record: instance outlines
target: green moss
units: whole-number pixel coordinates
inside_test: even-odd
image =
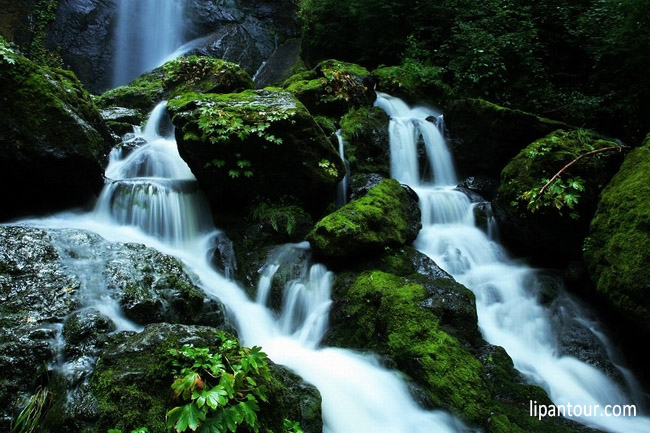
[[[123,86],[107,91],[98,98],[98,105],[102,107],[118,106],[138,109],[145,112],[150,110],[160,101],[166,98],[172,98],[188,92],[205,93],[228,93],[255,88],[252,80],[248,74],[236,64],[219,59],[196,56],[189,56],[176,59],[166,63],[162,66],[138,78],[127,86]]]
[[[389,117],[384,111],[376,107],[362,107],[351,110],[341,118],[341,133],[345,141],[345,155],[350,164],[351,173],[376,173],[390,177],[390,160],[388,131]]]
[[[650,301],[648,296],[650,276],[650,252],[647,247],[650,242],[650,185],[647,180],[650,169],[650,135],[643,145],[630,153],[625,160],[620,170],[604,190],[591,226],[588,240],[585,244],[584,258],[597,290],[603,296],[626,318],[647,332],[650,331]]]
[[[419,215],[413,215],[414,211],[412,202],[407,193],[396,180],[383,180],[365,196],[346,205],[319,221],[307,237],[313,248],[321,254],[332,257],[343,257],[366,253],[375,254],[387,246],[397,246],[406,244],[413,241],[419,229]],[[417,204],[415,204],[415,213],[417,213]]]
[[[443,80],[444,69],[436,66],[425,66],[413,61],[408,61],[401,65],[397,66],[382,67],[374,70],[371,74],[377,83],[377,89],[395,96],[401,97],[412,103],[424,101],[428,102],[440,107],[444,106],[450,99],[452,94],[452,90]]]
[[[346,303],[341,313],[352,318],[354,326],[347,327],[340,337],[340,343],[356,348],[368,349],[389,355],[399,368],[424,387],[431,402],[436,406],[445,408],[460,414],[468,420],[482,424],[487,417],[490,404],[490,393],[481,364],[457,340],[441,330],[438,317],[422,306],[427,296],[424,287],[391,274],[371,270],[360,275],[346,293]]]
[[[314,114],[323,114],[337,117],[341,115],[351,107],[356,107],[364,105],[371,105],[374,97],[370,84],[370,73],[364,68],[358,65],[334,60],[327,60],[320,63],[312,70],[301,72],[291,77],[284,82],[284,87],[295,95]]]

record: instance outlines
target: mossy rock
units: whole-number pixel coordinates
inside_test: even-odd
[[[348,112],[341,120],[341,133],[344,139],[345,156],[350,165],[350,171],[355,174],[364,173],[376,173],[386,177],[390,177],[390,154],[388,130],[390,118],[384,111],[376,107],[361,107]]]
[[[164,99],[169,99],[187,92],[208,93],[229,93],[254,88],[254,83],[248,74],[236,64],[219,59],[197,56],[189,56],[176,59],[168,62],[156,69],[141,76],[128,85],[115,88],[108,91],[98,97],[97,104],[103,108],[117,106],[137,109],[144,115],[154,108],[157,103]]]
[[[573,258],[580,257],[582,244],[602,190],[616,172],[622,160],[621,152],[605,152],[583,158],[563,173],[562,179],[581,178],[584,182],[584,191],[580,193],[577,204],[572,210],[565,206],[560,210],[549,206],[533,211],[529,210],[526,199],[522,198],[522,194],[535,188],[539,188],[558,171],[581,154],[597,149],[616,146],[616,143],[602,138],[593,132],[582,130],[563,131],[559,130],[530,144],[517,155],[503,170],[496,200],[496,214],[505,239],[518,252],[530,255],[549,264],[549,258],[559,265]]]
[[[281,90],[266,89],[255,91],[249,90],[241,93],[217,95],[189,93],[171,100],[168,105],[176,131],[180,153],[194,173],[216,212],[223,211],[225,203],[235,213],[260,200],[275,201],[284,196],[295,196],[300,206],[312,214],[319,214],[333,199],[337,183],[342,179],[345,169],[337,152],[304,106],[292,94]]]
[[[363,197],[351,202],[320,220],[306,238],[317,253],[322,256],[337,259],[362,257],[366,255],[380,255],[386,247],[396,247],[412,243],[421,228],[419,207],[415,193],[407,191],[396,180],[388,179],[381,182]]]
[[[283,85],[286,89],[294,94],[309,110],[313,115],[320,114],[330,116],[340,117],[351,108],[372,105],[375,97],[370,73],[364,68],[358,65],[334,60],[325,60],[317,65],[313,70],[301,72],[287,79]]]
[[[100,190],[104,184],[103,173],[107,155],[114,143],[113,138],[91,98],[72,72],[40,66],[21,56],[10,54],[13,64],[0,59],[0,78],[2,85],[0,96],[0,180],[3,203],[0,213],[0,220],[25,214],[49,212],[82,205]]]
[[[650,252],[647,247],[650,243],[650,185],[647,180],[650,169],[650,135],[642,146],[632,151],[626,158],[619,171],[603,191],[597,210],[590,227],[589,235],[585,240],[584,259],[591,277],[599,294],[623,317],[635,326],[650,334],[650,270],[647,265],[650,261]]]
[[[443,77],[444,69],[436,66],[426,66],[413,62],[407,62],[397,66],[380,67],[372,71],[372,75],[377,85],[377,90],[387,93],[405,100],[409,103],[414,104],[421,103],[433,105],[440,108],[445,107],[452,96],[452,89],[444,81]]]
[[[102,351],[87,386],[76,392],[74,398],[69,399],[63,394],[43,423],[53,431],[77,431],[83,433],[106,431],[112,427],[126,431],[145,426],[152,433],[167,433],[166,413],[177,404],[171,386],[174,379],[172,361],[169,349],[179,349],[185,344],[209,348],[212,353],[218,353],[221,342],[215,328],[161,323],[147,326],[142,333],[122,332],[114,335]],[[297,376],[286,369],[270,363],[271,379],[263,384],[267,387],[268,403],[260,403],[259,419],[261,432],[280,431],[285,417],[301,422],[302,426],[310,426],[304,430],[315,433],[322,430],[319,393],[313,386],[306,384]]]
[[[481,99],[463,99],[451,102],[445,112],[445,122],[454,156],[459,169],[464,175],[471,176],[481,175],[498,178],[500,173],[507,164],[513,158],[525,147],[534,141],[543,137],[558,129],[571,129],[564,123],[544,118],[523,111],[506,108]]]
[[[337,313],[338,319],[332,321],[340,326],[331,329],[328,340],[340,346],[368,350],[389,356],[399,369],[403,371],[426,390],[427,396],[433,406],[450,410],[475,423],[483,423],[489,414],[490,396],[489,386],[485,380],[482,364],[472,356],[462,344],[441,329],[439,318],[426,307],[427,292],[423,286],[394,275],[378,271],[367,271],[358,276],[349,287],[338,287],[343,293],[336,294],[346,301]]]

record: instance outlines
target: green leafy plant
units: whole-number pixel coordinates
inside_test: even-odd
[[[299,423],[288,419],[284,419],[283,427],[284,431],[284,433],[304,433],[304,432]]]
[[[4,39],[1,35],[0,38],[0,59],[1,59],[9,64],[15,64],[15,60],[14,57],[15,53],[13,50]]]
[[[338,175],[338,170],[337,170],[335,165],[331,162],[328,160],[324,159],[319,162],[319,167],[323,169],[327,174],[333,177],[337,177]]]
[[[525,201],[528,211],[535,212],[543,208],[554,208],[562,215],[567,208],[570,211],[569,216],[575,220],[579,217],[578,213],[573,211],[578,202],[580,195],[584,190],[584,181],[581,177],[576,177],[565,180],[559,178],[545,188],[549,184],[549,179],[543,179],[541,185],[523,193],[519,198]]]
[[[145,427],[139,427],[141,428],[137,428],[131,431],[131,433],[149,433],[149,430]],[[108,433],[122,433],[122,431],[118,429],[110,429],[109,428]]]
[[[290,236],[293,234],[300,219],[309,218],[308,214],[299,206],[292,204],[288,204],[283,200],[278,204],[272,204],[265,202],[261,202],[252,209],[252,215],[253,219],[261,223],[270,224],[273,229],[279,233],[283,231]]]
[[[49,390],[46,388],[39,387],[34,395],[31,396],[23,409],[12,424],[11,433],[32,433],[38,431],[40,426],[40,422],[48,407],[51,401]]]
[[[218,353],[211,353],[208,348],[196,348],[192,345],[184,345],[180,350],[170,348],[176,377],[172,385],[176,399],[186,404],[174,408],[167,413],[167,422],[176,432],[197,431],[204,433],[216,433],[235,432],[240,424],[246,424],[254,433],[259,431],[257,414],[259,401],[267,402],[265,385],[259,382],[270,378],[266,355],[259,347],[241,348],[238,341],[224,333],[218,333],[221,343]]]

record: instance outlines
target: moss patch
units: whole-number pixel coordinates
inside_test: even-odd
[[[650,169],[650,135],[641,147],[636,149],[628,155],[620,169],[603,192],[595,215],[591,224],[589,236],[585,242],[584,258],[597,291],[609,301],[611,305],[625,317],[646,332],[650,332],[650,270],[647,265],[650,261],[650,252],[647,247],[650,242],[650,185],[647,180]]]
[[[436,66],[425,66],[415,62],[407,62],[401,65],[395,66],[383,67],[376,69],[371,73],[377,84],[378,90],[404,99],[411,103],[416,103],[421,102],[430,103],[438,107],[444,107],[451,97],[452,90],[443,80],[444,69]]]
[[[385,177],[390,177],[390,156],[388,130],[389,118],[384,111],[376,107],[362,107],[349,111],[341,120],[341,133],[345,141],[345,155],[350,164],[351,173],[377,173]]]
[[[324,256],[338,258],[369,254],[377,255],[382,252],[384,247],[398,246],[413,242],[421,226],[419,220],[419,209],[416,202],[396,180],[383,180],[365,196],[346,205],[319,221],[307,237],[313,249]]]

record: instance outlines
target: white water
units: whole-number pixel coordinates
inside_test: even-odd
[[[183,20],[185,0],[118,0],[117,17],[114,42],[115,58],[113,82],[114,87],[128,83],[143,73],[160,66],[166,60],[171,60],[170,55],[182,44],[184,31]]]
[[[344,139],[339,128],[336,132],[338,143],[338,148],[340,157],[345,166],[346,170],[346,174],[337,187],[336,204],[339,207],[345,205],[347,202],[347,195],[350,176],[350,166],[349,162],[345,158]]]
[[[547,309],[540,305],[530,283],[535,277],[531,268],[511,262],[501,247],[475,226],[473,206],[466,195],[454,189],[457,181],[451,157],[442,135],[433,131],[435,124],[424,119],[438,114],[426,108],[409,108],[403,101],[379,92],[376,105],[385,110],[391,118],[389,130],[392,174],[394,178],[411,186],[418,194],[422,211],[422,229],[415,243],[416,248],[428,255],[440,266],[475,293],[479,325],[484,338],[490,343],[504,347],[513,360],[516,368],[532,382],[544,388],[555,405],[599,405],[601,410],[607,405],[625,405],[634,403],[622,389],[602,372],[576,358],[558,355],[556,338]],[[590,417],[573,417],[576,421],[608,431],[622,433],[650,433],[650,418],[642,416],[624,418],[594,416]],[[433,174],[433,179],[421,179],[418,169],[417,146],[419,135],[424,139]]]
[[[288,366],[307,381],[317,386],[322,396],[324,433],[370,432],[375,433],[446,433],[467,431],[462,424],[446,413],[423,410],[416,404],[399,375],[380,366],[375,358],[348,350],[319,347],[319,342],[327,328],[332,273],[319,264],[304,267],[298,278],[290,282],[284,294],[284,306],[279,317],[265,306],[272,276],[278,269],[282,259],[278,257],[269,262],[260,281],[259,303],[251,301],[240,287],[214,270],[209,252],[213,250],[216,230],[205,225],[203,221],[208,212],[199,194],[192,187],[189,192],[174,187],[178,183],[194,183],[194,179],[186,165],[179,156],[173,139],[158,134],[164,113],[164,105],[159,105],[154,111],[142,136],[149,142],[126,156],[120,149],[113,152],[106,174],[109,179],[94,212],[84,214],[74,213],[59,214],[50,218],[18,222],[45,228],[75,228],[93,231],[112,242],[130,242],[141,243],[179,258],[207,294],[219,298],[232,314],[243,345],[260,345],[274,362]],[[125,324],[120,309],[102,311],[118,323]],[[306,249],[305,243],[286,247],[290,249]],[[137,212],[121,206],[136,203]]]

